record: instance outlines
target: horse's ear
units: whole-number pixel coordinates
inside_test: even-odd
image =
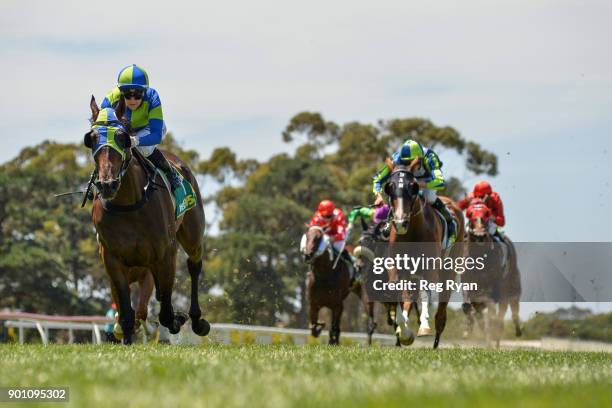
[[[117,107],[115,109],[115,113],[118,119],[122,122],[123,118],[125,111],[126,107],[125,102],[125,100],[122,96],[119,100]]]
[[[411,192],[413,196],[418,194],[419,190],[419,185],[416,181],[412,183],[411,188]]]
[[[420,163],[420,159],[421,158],[417,157],[416,158],[412,160],[409,166],[409,171],[413,174],[418,167]]]
[[[385,160],[385,163],[386,165],[389,169],[392,172],[395,166],[393,163],[393,162],[388,156]]]
[[[90,104],[90,108],[92,113],[92,117],[91,119],[92,123],[95,121],[99,113],[99,108],[96,102],[94,95],[91,96]]]

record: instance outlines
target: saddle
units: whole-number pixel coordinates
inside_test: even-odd
[[[190,182],[182,175],[180,168],[173,163],[169,161],[170,165],[174,167],[177,172],[181,177],[182,184],[182,188],[173,192],[167,176],[163,171],[159,169],[149,160],[140,153],[137,149],[133,149],[134,154],[140,163],[144,168],[149,177],[155,180],[155,175],[159,175],[171,199],[175,214],[175,218],[177,220],[189,210],[195,206],[197,202],[197,197],[194,189]]]

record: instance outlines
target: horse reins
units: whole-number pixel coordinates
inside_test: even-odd
[[[147,182],[143,189],[140,199],[133,204],[123,205],[115,204],[100,197],[99,198],[105,211],[112,213],[119,213],[135,211],[143,207],[148,202],[156,187],[161,187],[155,181],[156,173],[150,171],[149,166],[144,158],[138,150],[131,148],[130,156],[127,160],[123,161],[117,178],[120,180],[125,174],[127,171],[134,155],[144,171],[147,177]],[[98,183],[94,183],[94,184],[99,191]]]

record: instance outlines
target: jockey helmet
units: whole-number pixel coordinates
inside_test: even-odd
[[[411,161],[418,157],[420,158],[424,156],[424,150],[420,143],[413,140],[407,140],[402,146],[400,150],[400,159],[405,162]]]
[[[473,192],[474,197],[482,198],[486,195],[490,195],[492,193],[492,189],[491,185],[487,182],[485,181],[481,181],[475,185]]]
[[[334,209],[335,211],[335,206],[333,202],[330,200],[324,200],[322,201],[321,201],[318,207],[318,211],[321,216],[327,218],[331,217],[333,214]]]
[[[121,90],[128,89],[139,89],[146,90],[149,86],[149,82],[148,75],[144,69],[134,64],[128,66],[123,68],[120,72],[118,76],[117,85]]]

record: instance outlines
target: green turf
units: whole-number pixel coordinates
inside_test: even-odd
[[[599,353],[516,351],[504,351],[473,349],[446,349],[440,350],[311,346],[306,347],[261,345],[235,346],[210,345],[202,346],[123,346],[57,345],[46,347],[31,345],[2,345],[0,349],[0,386],[70,386],[70,406],[88,407],[233,406],[257,407],[292,406],[403,406],[463,406],[467,407],[518,406],[549,407],[570,406],[610,406],[612,399],[612,354]],[[46,403],[42,406],[67,406],[64,404]]]

